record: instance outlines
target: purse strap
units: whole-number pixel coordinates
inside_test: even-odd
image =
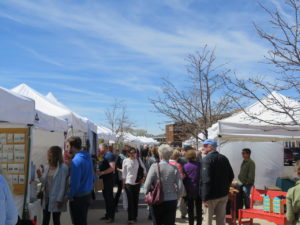
[[[157,163],[158,169],[158,178],[161,184],[161,178],[160,167],[159,162]]]

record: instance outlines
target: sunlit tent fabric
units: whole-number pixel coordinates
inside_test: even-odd
[[[35,101],[31,99],[4,88],[0,88],[0,101],[1,105],[0,110],[0,121],[8,122],[13,123],[30,124],[51,131],[62,131],[67,129],[67,125],[66,121],[60,119],[53,116],[48,115],[35,108]]]
[[[259,118],[257,120],[249,117],[246,113],[242,111],[233,115],[232,116],[219,121],[217,127],[217,133],[221,139],[243,139],[245,136],[247,139],[258,140],[268,140],[273,141],[277,140],[298,139],[300,140],[300,126],[292,125],[295,118],[299,123],[300,119],[300,102],[294,100],[286,97],[276,92],[274,92],[262,100],[262,103],[278,111],[282,111],[277,104],[274,103],[274,97],[279,100],[281,105],[285,106],[286,110],[293,110],[293,119],[286,114],[277,112],[270,110],[266,110],[264,106],[258,101],[244,110],[250,115],[254,115]],[[265,121],[280,123],[288,125],[273,125],[263,121]],[[212,134],[216,136],[216,133]]]
[[[160,143],[152,138],[142,136],[138,136],[138,137],[143,144],[150,145],[157,145]]]
[[[88,139],[90,142],[90,148],[89,150],[91,154],[95,154],[97,150],[96,150],[98,145],[97,130],[97,125],[92,121],[85,117],[81,117],[75,113],[73,114],[80,118],[87,123],[88,127],[88,131],[83,135],[82,133],[77,136],[83,136],[81,137],[84,138]],[[60,107],[68,111],[72,111],[70,109],[63,104],[50,92],[46,95],[46,98],[47,100],[55,105]],[[70,133],[69,132],[69,136],[73,135],[77,135],[74,131]]]
[[[116,139],[116,134],[111,131],[110,129],[103,126],[98,126],[97,129],[98,138],[101,139],[108,141],[115,141]]]
[[[32,99],[24,97],[4,88],[0,87],[0,105],[1,103],[0,112],[0,121],[4,121],[13,123],[32,124],[34,123],[35,113],[35,103]]]
[[[123,134],[124,142],[124,143],[133,144],[138,146],[143,145],[158,145],[159,143],[155,140],[152,138],[145,137],[141,136],[135,136],[130,133],[125,133]]]
[[[255,185],[262,189],[266,185],[275,185],[276,178],[282,174],[284,170],[284,149],[283,142],[290,140],[300,140],[300,126],[296,125],[292,125],[292,120],[287,116],[281,113],[277,113],[270,110],[266,110],[262,103],[276,109],[277,106],[274,103],[274,97],[281,102],[281,104],[291,109],[300,109],[300,103],[292,99],[286,97],[276,92],[274,92],[261,100],[263,103],[257,102],[245,109],[249,115],[255,115],[260,118],[257,120],[251,118],[243,111],[236,113],[229,117],[221,120],[210,128],[209,133],[209,138],[214,138],[219,140],[219,151],[228,157],[233,167],[236,179],[240,169],[240,165],[242,161],[241,152],[242,148],[250,148],[252,151],[252,157],[256,164],[256,178]],[[263,121],[263,120],[279,122],[283,124],[291,124],[291,125],[272,125]],[[298,121],[300,121],[300,115],[297,111],[293,117]]]
[[[69,126],[76,130],[82,131],[83,132],[87,132],[89,127],[87,120],[79,116],[66,108],[57,105],[51,102],[44,96],[38,92],[31,88],[25,84],[22,84],[12,89],[12,91],[19,94],[32,99],[35,101],[35,105],[36,109],[48,115],[50,115],[67,121],[68,125]]]

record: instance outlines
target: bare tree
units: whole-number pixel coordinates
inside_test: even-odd
[[[273,125],[298,125],[300,124],[296,117],[299,116],[300,108],[289,99],[275,93],[280,92],[293,93],[293,98],[299,100],[300,98],[300,52],[299,45],[300,41],[299,36],[299,14],[300,0],[285,0],[284,8],[279,9],[270,9],[261,4],[261,6],[270,18],[268,26],[264,29],[261,25],[254,24],[259,36],[269,44],[271,48],[265,57],[268,64],[275,66],[274,77],[271,79],[267,77],[259,76],[252,78],[244,79],[240,79],[236,76],[227,76],[224,80],[226,85],[231,92],[231,97],[236,103],[247,115],[249,119],[253,119]],[[270,120],[261,117],[261,113],[249,114],[244,108],[245,104],[240,100],[245,98],[249,105],[249,99],[257,101],[267,110],[287,117],[287,122]]]
[[[172,122],[180,124],[181,132],[189,135],[195,138],[197,147],[198,148],[199,133],[203,133],[206,139],[208,136],[208,128],[220,119],[226,114],[231,111],[231,100],[224,91],[221,78],[229,71],[223,70],[223,65],[216,65],[216,59],[214,51],[209,50],[206,45],[201,52],[197,52],[193,54],[188,55],[187,62],[188,60],[187,70],[188,74],[187,81],[187,88],[180,89],[170,80],[166,78],[162,78],[162,93],[155,98],[151,98],[150,100],[157,112],[167,116]]]
[[[119,142],[123,137],[125,132],[129,129],[133,128],[135,123],[131,121],[128,115],[127,111],[127,107],[123,100],[115,99],[113,104],[112,104],[109,109],[108,107],[105,112],[106,120],[112,131],[117,134],[117,138],[116,142]]]

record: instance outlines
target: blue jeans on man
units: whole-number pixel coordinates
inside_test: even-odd
[[[242,186],[243,196],[245,208],[248,209],[250,208],[250,198],[251,190],[253,186],[252,184],[246,184],[248,185],[244,185]]]

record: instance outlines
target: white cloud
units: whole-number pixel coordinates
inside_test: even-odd
[[[39,60],[56,66],[63,67],[64,67],[63,64],[43,54],[31,48],[27,47],[23,47],[25,46],[21,47],[28,52],[34,57]]]
[[[237,62],[252,62],[261,59],[265,49],[262,45],[250,39],[248,34],[242,31],[224,31],[220,26],[220,30],[213,33],[206,28],[207,24],[201,24],[197,27],[184,27],[180,25],[172,32],[163,31],[149,25],[136,24],[125,17],[97,3],[74,5],[70,6],[59,2],[44,1],[44,4],[27,1],[20,1],[12,0],[5,3],[8,6],[19,11],[20,20],[34,26],[44,27],[54,31],[67,32],[63,29],[68,29],[81,33],[82,39],[90,53],[90,57],[97,60],[103,56],[102,52],[91,52],[104,40],[109,43],[121,46],[123,50],[127,49],[137,54],[141,54],[145,57],[165,65],[178,64],[183,64],[183,55],[202,47],[206,44],[210,46],[220,48],[220,56]],[[186,8],[184,3],[177,1],[166,1],[167,4],[173,4],[175,8]],[[84,36],[95,39],[89,43],[85,40]]]

